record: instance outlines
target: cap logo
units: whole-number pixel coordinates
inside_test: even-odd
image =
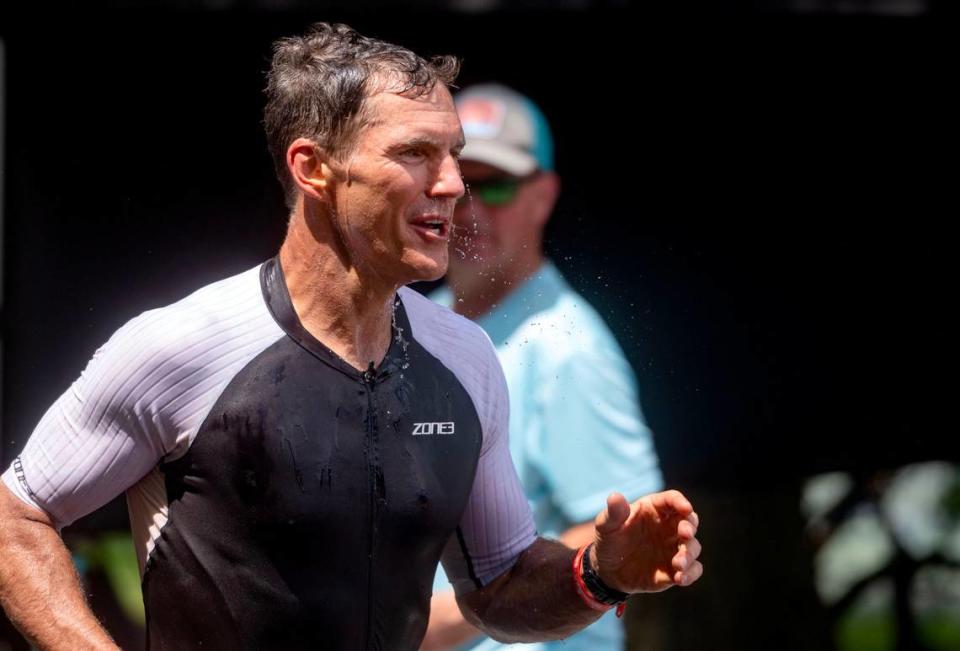
[[[502,129],[506,108],[504,103],[484,98],[467,98],[457,106],[465,137],[488,138],[495,138]]]

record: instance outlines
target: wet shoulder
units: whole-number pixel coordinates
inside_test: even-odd
[[[169,383],[206,367],[217,368],[252,347],[263,346],[262,341],[277,338],[282,334],[266,310],[259,285],[259,266],[203,287],[177,302],[144,312],[121,327],[97,353],[96,357],[108,356],[114,364],[123,362],[124,368],[145,379],[164,380]]]
[[[507,430],[507,412],[508,398],[506,381],[494,348],[487,334],[476,324],[410,289],[402,288],[399,294],[412,330],[411,338],[445,367],[451,371],[469,395],[481,423],[483,434],[483,445],[481,456],[499,440],[498,434]]]
[[[399,294],[412,329],[411,338],[438,360],[456,376],[469,392],[477,405],[499,398],[506,389],[502,371],[494,347],[485,331],[476,324],[410,289],[402,288]]]
[[[399,293],[412,328],[412,335],[419,343],[432,352],[432,348],[451,349],[461,352],[475,351],[486,357],[492,346],[489,338],[483,329],[468,319],[457,314],[451,310],[408,288],[402,288]]]

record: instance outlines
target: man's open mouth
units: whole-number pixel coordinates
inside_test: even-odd
[[[430,240],[439,239],[447,239],[450,232],[450,220],[439,217],[426,217],[413,220],[411,224],[420,234]]]

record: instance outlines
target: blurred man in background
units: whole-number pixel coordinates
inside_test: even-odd
[[[510,398],[510,450],[534,513],[538,532],[576,548],[592,541],[594,516],[611,491],[621,492],[630,500],[661,489],[662,479],[650,432],[639,408],[636,379],[619,346],[600,316],[569,285],[543,252],[543,233],[560,193],[560,180],[554,169],[553,142],[545,116],[531,100],[502,85],[490,84],[466,88],[455,99],[467,142],[461,156],[461,169],[468,193],[456,208],[447,285],[431,297],[476,322],[491,336],[506,375]],[[490,651],[504,647],[468,624],[459,612],[447,578],[439,571],[424,649],[474,648]],[[623,649],[623,628],[611,612],[590,627],[564,641],[522,647],[526,649],[604,650]]]

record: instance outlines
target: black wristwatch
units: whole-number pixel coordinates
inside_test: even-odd
[[[594,545],[591,543],[584,552],[582,563],[582,578],[584,583],[596,600],[602,603],[610,605],[618,605],[626,601],[629,595],[610,587],[602,580],[597,572],[593,568],[590,561],[590,548]]]

